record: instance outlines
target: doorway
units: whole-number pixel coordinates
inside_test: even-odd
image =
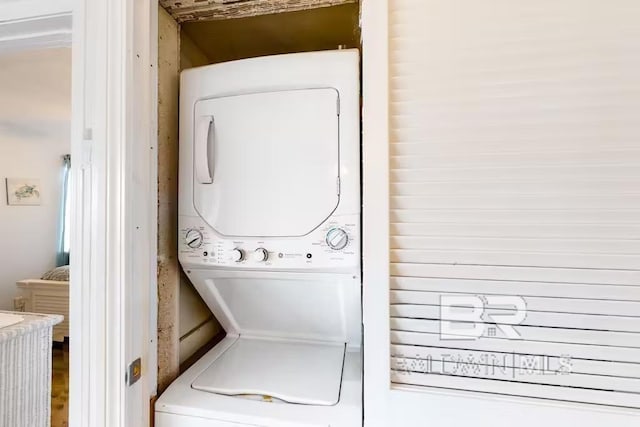
[[[10,0],[0,8],[0,52],[9,53],[27,50],[71,47],[72,53],[70,154],[72,158],[69,199],[71,215],[70,239],[71,257],[69,356],[69,425],[107,427],[149,425],[150,401],[156,389],[156,297],[155,276],[157,259],[155,250],[157,205],[155,88],[157,64],[155,46],[157,4],[152,1],[142,2],[86,0],[49,2],[45,0],[17,1]]]
[[[45,422],[42,418],[49,418],[52,427],[64,427],[68,426],[69,380],[69,268],[71,223],[70,219],[71,119],[71,47],[56,45],[42,48],[39,44],[0,49],[0,174],[2,195],[0,199],[0,251],[2,258],[0,273],[0,310],[21,313],[33,313],[59,316],[51,332],[53,340],[44,357],[51,357],[52,371],[42,373],[42,377],[51,376],[51,387],[44,377],[42,387],[29,393],[35,399],[37,394],[51,395],[50,409],[29,415],[36,423]],[[24,361],[42,356],[35,354],[41,349],[28,348],[18,357]],[[30,316],[20,315],[25,322]],[[20,402],[32,398],[22,396]]]

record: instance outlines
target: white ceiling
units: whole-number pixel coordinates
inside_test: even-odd
[[[8,54],[0,56],[0,138],[19,141],[30,140],[34,141],[49,138],[54,134],[69,134],[71,110],[71,48],[56,48]]]

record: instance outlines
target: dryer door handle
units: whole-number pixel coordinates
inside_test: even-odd
[[[210,143],[210,139],[212,135],[212,129],[214,124],[214,120],[213,116],[202,116],[198,118],[195,128],[194,162],[196,178],[200,184],[211,184],[213,181],[209,165],[210,165],[210,153],[213,149]]]

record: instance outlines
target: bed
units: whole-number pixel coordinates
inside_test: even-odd
[[[31,279],[21,280],[16,283],[18,290],[18,294],[14,301],[14,310],[23,311],[34,313],[53,314],[62,315],[65,320],[53,327],[53,341],[64,341],[65,337],[69,337],[69,289],[68,266],[64,266],[52,270],[43,275],[41,279]]]

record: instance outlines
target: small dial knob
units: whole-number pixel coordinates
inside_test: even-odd
[[[203,242],[203,237],[202,233],[198,230],[194,229],[189,229],[185,235],[185,241],[187,246],[191,248],[196,249],[202,246]]]
[[[252,259],[257,262],[263,262],[267,260],[268,258],[268,251],[263,248],[259,248],[254,251]]]
[[[244,252],[242,249],[236,248],[231,251],[231,260],[235,262],[240,262],[244,260]]]
[[[326,236],[326,242],[329,247],[334,250],[340,250],[344,249],[347,245],[349,241],[348,235],[346,231],[340,228],[334,228],[329,230]]]

